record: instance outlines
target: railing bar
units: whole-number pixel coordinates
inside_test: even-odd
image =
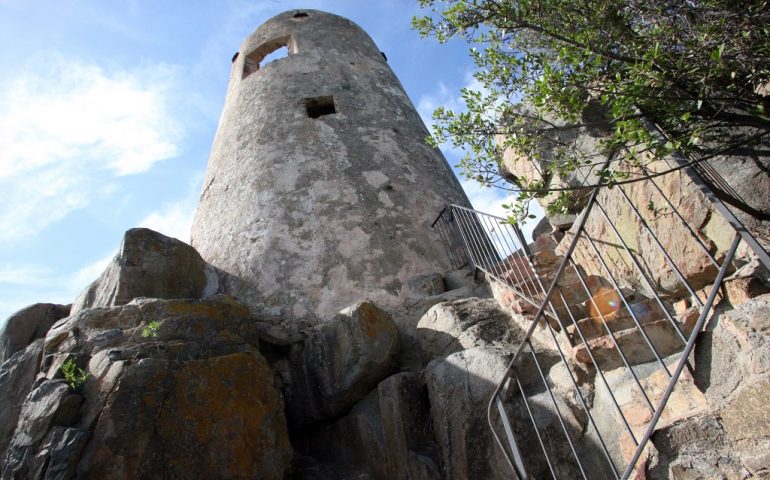
[[[712,263],[718,268],[719,265],[715,258],[697,234],[673,204],[665,193],[661,189],[653,178],[648,179],[664,199],[671,209],[674,214],[681,220],[685,227],[696,242]]]
[[[566,367],[570,380],[591,424],[596,432],[598,438],[603,452],[613,472],[614,478],[618,479],[618,473],[615,467],[600,431],[596,425],[588,407],[587,406],[579,387],[573,375],[568,362],[556,337],[550,324],[546,321],[546,325],[557,349],[562,362]],[[560,289],[557,288],[557,289],[561,295]]]
[[[477,213],[481,213],[491,218],[492,218],[505,222],[507,221],[507,219],[502,217],[491,214],[489,214],[476,210],[458,205],[453,204],[452,207],[456,209],[462,210],[468,212]]]
[[[545,304],[552,294],[559,276],[563,273],[569,259],[577,245],[577,242],[581,233],[584,229],[587,218],[598,193],[598,189],[593,189],[587,205],[578,220],[578,227],[573,240],[570,244],[563,260],[559,266],[555,274],[554,279],[545,295],[545,299],[538,309],[524,337],[525,340],[530,338],[536,327],[538,319],[543,315],[545,308]],[[502,443],[494,427],[491,422],[491,413],[495,396],[499,393],[508,375],[513,371],[515,363],[527,343],[522,341],[510,362],[507,368],[505,376],[497,385],[491,397],[487,408],[488,416],[488,421],[493,435],[498,444]],[[504,455],[507,455],[507,451],[503,449]],[[526,396],[523,397],[526,404]]]
[[[438,223],[444,214],[448,210],[452,208],[452,205],[446,205],[440,212],[435,219],[431,224],[431,228]]]
[[[612,331],[607,324],[603,314],[596,304],[591,293],[586,284],[574,261],[570,257],[570,261],[575,269],[579,280],[581,284],[587,293],[591,302],[599,313],[600,319],[612,342],[619,354],[625,366],[630,372],[635,382],[647,404],[650,410],[653,411],[654,407],[637,377],[635,372],[631,367],[625,355],[619,345]]]
[[[499,224],[495,224],[494,220],[490,219],[488,215],[484,214],[477,214],[479,221],[483,228],[483,230],[486,230],[490,239],[490,246],[498,255],[499,261],[494,265],[500,273],[499,276],[504,284],[510,286],[506,279],[510,270],[506,266],[506,261],[509,256],[504,250],[510,248],[503,240]]]
[[[534,428],[534,429],[548,466],[553,478],[556,479],[557,477],[543,441],[540,434],[539,429],[533,415],[528,402],[526,394],[517,375],[516,375],[514,371],[514,377],[521,393],[524,404]]]
[[[742,238],[753,251],[757,255],[758,259],[765,267],[770,269],[770,254],[765,250],[737,217],[715,194],[712,188],[704,181],[702,177],[690,164],[690,160],[677,151],[671,153],[671,157],[683,170],[694,184],[699,188],[701,192],[707,199]],[[648,119],[642,118],[642,120],[651,132],[660,139],[667,140],[665,133],[658,125]]]
[[[479,237],[480,233],[474,228],[466,226],[473,221],[464,216],[462,213],[458,214],[458,218],[462,218],[462,221],[466,229],[471,231],[468,234],[472,241],[472,244],[476,247],[476,251],[480,258],[485,258],[483,247],[479,247],[478,245],[482,245],[486,242],[480,241],[476,241]],[[490,266],[485,265],[483,261],[479,260],[475,266],[491,277],[494,278],[502,283],[507,283],[501,275],[490,269]],[[533,301],[528,298],[520,292],[515,289],[511,289],[513,292],[526,301],[535,307],[539,306]],[[481,266],[478,265],[480,262]]]
[[[531,270],[535,276],[535,280],[540,287],[540,288],[545,294],[545,288],[542,282],[542,278],[538,272],[534,263],[531,259],[534,257],[529,252],[528,246],[524,246],[523,249],[527,255],[527,260]],[[551,299],[553,295],[547,300],[554,319],[556,319],[568,343],[570,342],[570,340],[563,323],[559,317],[556,309]],[[558,278],[556,278],[554,289],[561,295],[561,290],[558,284]],[[520,231],[517,231],[520,237],[524,238]],[[566,269],[560,273],[563,274]],[[569,310],[568,305],[567,308]]]
[[[702,306],[702,303],[691,286],[659,240],[642,216],[636,207],[631,201],[621,186],[619,189],[626,202],[634,212],[641,223],[646,229],[656,244],[679,279],[684,285],[688,292],[697,299],[698,303]],[[651,291],[656,295],[656,299],[660,300],[657,296],[656,289],[641,267],[635,259],[634,260],[636,265],[648,284]],[[680,333],[685,344],[687,339]],[[607,216],[605,211],[605,217]],[[674,320],[669,317],[669,319]]]
[[[562,301],[567,309],[568,314],[580,337],[584,345],[594,367],[601,378],[611,398],[613,403],[621,418],[626,429],[635,445],[639,444],[614,394],[603,372],[595,358],[585,337],[569,307],[560,289],[558,291]]]
[[[477,249],[485,260],[481,262],[485,269],[495,272],[492,259],[496,256],[489,257],[490,252],[487,247],[488,242],[484,242],[485,237],[483,232],[479,232],[478,218],[474,224],[474,219],[468,212],[460,210],[460,216],[464,219],[465,223],[476,243]]]
[[[454,213],[451,209],[448,213],[447,220],[444,224],[451,242],[460,246],[460,248],[455,249],[455,254],[458,258],[458,268],[461,268],[467,265],[472,265],[472,262],[470,254],[460,232],[460,227],[457,221],[454,217]]]
[[[529,266],[528,272],[531,272],[530,279],[532,279],[532,275],[534,275],[534,281],[540,286],[541,294],[546,294],[546,289],[542,281],[543,277],[534,262],[534,255],[530,252],[529,247],[525,242],[522,247],[522,250]],[[522,240],[524,243],[524,238],[522,233],[517,227],[516,233]],[[555,315],[555,309],[554,312]]]
[[[480,265],[483,266],[480,261],[481,257],[478,256],[478,252],[476,248],[475,249],[475,244],[472,240],[470,232],[467,232],[464,224],[464,220],[462,219],[458,212],[455,212],[455,207],[453,207],[453,214],[457,213],[457,215],[454,215],[459,229],[467,250],[470,255],[471,261],[474,267],[479,268]]]
[[[508,261],[508,269],[515,278],[515,286],[506,281],[506,283],[512,288],[520,290],[532,299],[532,292],[528,289],[524,290],[520,285],[524,280],[524,275],[521,270],[521,266],[515,260],[516,251],[517,250],[515,241],[512,247],[509,241],[510,235],[507,229],[503,229],[504,234],[503,234],[502,239],[505,243],[506,247],[512,252],[504,258],[507,263]],[[506,276],[508,279],[510,276]],[[526,285],[524,285],[525,289]]]
[[[511,460],[508,450],[503,444],[499,437],[492,421],[492,408],[487,408],[487,422],[498,447],[502,450],[505,459],[518,478],[521,480],[521,474],[516,469],[514,463],[518,463],[515,459]],[[501,382],[501,385],[506,385],[500,391],[500,392],[493,395],[490,401],[490,406],[493,402],[496,406],[500,396],[503,392],[507,393],[511,380],[510,376],[506,375]],[[502,417],[504,423],[508,419],[508,415],[503,411],[497,413]],[[518,450],[518,447],[515,441],[511,444],[509,438],[509,445],[511,446],[511,450]],[[526,470],[523,473],[526,478]],[[518,456],[515,452],[513,456]],[[510,434],[514,434],[512,430]]]
[[[545,293],[545,288],[541,285],[543,284],[538,282],[539,276],[535,265],[532,260],[532,256],[526,247],[522,247],[522,251],[517,252],[521,260],[525,262],[528,268],[525,268],[529,282],[532,282],[533,286],[537,283],[540,283],[541,291],[536,293],[533,297],[534,298],[541,296]]]
[[[531,353],[540,377],[547,390],[556,411],[558,419],[574,457],[581,472],[583,478],[587,480],[587,477],[573,444],[568,431],[564,422],[564,420],[557,402],[540,366],[539,362],[530,341],[526,340],[529,345]]]
[[[446,253],[449,259],[451,265],[454,269],[456,263],[455,258],[451,250],[451,244],[452,246],[451,238],[445,230],[446,219],[440,217],[433,223],[432,228],[435,228],[438,232],[440,237]],[[447,211],[446,209],[442,210],[442,214]]]
[[[681,331],[661,300],[654,285],[647,275],[639,262],[631,251],[627,244],[601,204],[598,204],[599,207],[604,217],[621,243],[624,249],[631,259],[636,268],[642,276],[660,307],[666,317],[679,335],[681,340],[686,344],[686,338]],[[683,280],[687,289],[695,296],[695,293],[687,282]],[[668,254],[663,250],[664,253],[668,259]],[[672,265],[675,270],[679,273],[678,269]],[[639,217],[640,221],[644,222],[643,218]],[[635,316],[632,312],[632,317],[636,320]]]
[[[623,475],[622,480],[626,480],[632,472],[642,452],[654,431],[669,398],[683,369],[701,331],[724,278],[742,237],[741,232],[736,232],[734,239],[719,270],[706,301],[688,341],[681,355],[673,374],[646,430],[634,454]]]
[[[462,247],[467,259],[468,265],[473,269],[477,267],[473,259],[473,257],[466,238],[462,230],[462,226],[461,226],[454,210],[451,205],[448,211],[448,222],[454,225],[455,230],[459,235],[461,242]]]
[[[657,350],[650,340],[625,296],[616,281],[614,276],[589,235],[585,235],[588,241],[605,270],[611,283],[623,302],[626,308],[648,346],[665,371],[669,378],[671,377],[670,371]],[[603,211],[600,204],[599,208]]]
[[[449,248],[448,249],[452,258],[453,266],[458,265],[454,268],[461,268],[463,264],[469,261],[466,253],[465,261],[458,251],[457,233],[452,232],[456,232],[457,226],[451,217],[451,209],[439,224],[440,228],[447,240]],[[455,230],[452,229],[453,225]]]
[[[520,480],[527,480],[527,475],[526,470],[523,464],[520,451],[514,437],[510,422],[503,403],[499,395],[496,398],[496,403],[498,408],[498,412],[502,421],[504,430],[508,439],[510,445],[512,445],[512,451],[514,458],[515,465],[510,465]]]
[[[520,261],[513,261],[509,263],[514,265],[516,269],[519,273],[519,285],[523,282],[527,290],[527,293],[533,301],[533,302],[537,301],[537,292],[533,292],[529,285],[527,277],[531,278],[528,271],[526,277],[522,271],[522,267],[526,271],[527,269],[522,265]],[[525,247],[523,245],[518,248],[514,250],[509,259],[512,257],[517,256],[519,260],[522,260],[521,250]],[[510,232],[506,230],[506,234],[513,243],[515,247],[516,244],[515,239],[511,237]]]
[[[486,255],[485,255],[481,244],[476,237],[476,233],[472,226],[461,210],[455,210],[458,220],[463,226],[463,231],[468,235],[469,243],[473,249],[476,257],[475,262],[480,268],[487,269],[486,260]]]
[[[549,307],[551,311],[552,317],[558,322],[559,326],[565,337],[568,343],[570,343],[569,335],[568,335],[564,326],[564,322],[562,322],[559,316],[552,300],[553,295],[552,293],[550,297],[547,301]],[[529,261],[530,268],[534,272],[535,276],[535,280],[540,287],[540,288],[545,293],[545,288],[541,280],[541,276],[538,274],[534,264],[532,261]],[[561,295],[561,290],[557,282],[553,290]],[[528,261],[531,257],[531,255],[528,255]],[[550,323],[549,324],[549,328],[551,328]]]
[[[558,280],[563,273],[569,260],[577,245],[579,238],[585,227],[585,224],[598,194],[598,189],[595,189],[592,193],[588,203],[580,217],[577,231],[575,232],[575,236],[570,244],[562,262],[557,270],[551,283],[537,312],[534,316],[531,324],[524,338],[529,339],[537,326],[537,322],[544,313],[547,303],[550,299],[557,284]],[[510,365],[512,366],[517,357],[524,348],[524,342],[522,342],[511,361]]]
[[[530,268],[525,268],[528,278],[527,283],[532,282],[534,291],[535,279],[540,286],[541,291],[533,293],[532,297],[535,301],[540,296],[544,295],[546,291],[540,279],[540,276],[534,264],[531,259],[532,256],[521,232],[516,225],[513,225],[515,234],[518,237],[522,247],[516,251],[516,255],[518,255],[519,259],[526,262],[526,265]]]
[[[476,216],[477,222],[480,226],[480,234],[485,234],[489,240],[487,243],[488,249],[492,250],[496,254],[495,256],[499,258],[500,255],[494,240],[494,224],[491,229],[487,222],[486,215],[477,213]],[[500,278],[504,278],[504,272],[502,264],[502,260],[492,263],[492,267],[497,273]]]
[[[492,267],[486,267],[490,269],[482,269],[491,276],[499,281],[504,284],[508,285],[508,283],[505,279],[504,275],[500,274],[497,270],[491,271]],[[514,288],[509,285],[512,291],[520,297],[532,305],[538,308],[538,304],[534,300],[529,298],[521,292]],[[474,229],[476,233],[477,238],[485,233],[476,231],[479,229]],[[486,215],[479,212],[475,212],[480,215]],[[503,262],[499,262],[494,265],[498,265]],[[482,244],[485,242],[481,242]]]

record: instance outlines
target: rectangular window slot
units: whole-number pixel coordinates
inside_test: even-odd
[[[333,96],[329,95],[330,96],[323,96],[306,98],[304,101],[308,117],[313,118],[319,118],[320,116],[333,114],[337,113],[334,103]]]

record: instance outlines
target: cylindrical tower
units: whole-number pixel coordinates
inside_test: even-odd
[[[356,300],[367,298],[386,308],[398,308],[408,296],[407,281],[417,275],[450,269],[439,237],[429,225],[446,203],[469,203],[441,152],[426,145],[427,129],[379,49],[361,28],[344,18],[317,10],[293,10],[270,19],[244,41],[234,59],[226,102],[213,146],[192,233],[192,244],[204,258],[224,272],[224,290],[248,303],[256,314],[288,320],[323,321]],[[282,49],[287,56],[270,61]]]

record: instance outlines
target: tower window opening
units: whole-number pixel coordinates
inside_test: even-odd
[[[266,55],[260,63],[260,68],[269,63],[276,60],[287,57],[289,55],[287,46],[283,46]]]
[[[330,96],[323,96],[306,98],[304,101],[308,117],[315,119],[325,115],[328,115],[337,113],[334,103],[333,96],[329,95]]]
[[[294,14],[292,18],[299,20],[301,20],[305,19],[309,16],[307,13],[303,12],[298,12]]]
[[[290,36],[285,36],[274,39],[264,43],[247,55],[244,61],[243,72],[242,78],[245,78],[271,62],[297,53],[294,43]]]

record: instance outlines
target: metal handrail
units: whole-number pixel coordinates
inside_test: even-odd
[[[609,470],[601,475],[626,480],[633,471],[659,421],[671,394],[713,306],[718,290],[730,268],[740,242],[744,241],[754,252],[761,263],[770,268],[770,257],[724,204],[713,195],[709,195],[705,184],[699,181],[694,170],[685,167],[685,171],[735,230],[735,237],[720,264],[679,212],[674,217],[718,270],[706,300],[701,300],[673,258],[656,236],[653,227],[646,221],[627,193],[620,187],[622,197],[641,226],[654,240],[654,244],[677,280],[693,298],[700,310],[696,323],[688,334],[670,312],[654,281],[611,218],[600,197],[601,188],[595,188],[573,231],[574,235],[556,271],[552,273],[548,288],[543,284],[544,275],[534,261],[520,229],[503,218],[456,205],[446,207],[433,224],[434,229],[443,222],[455,228],[469,263],[537,309],[522,342],[514,354],[505,374],[494,390],[487,407],[487,419],[493,435],[506,460],[519,479],[530,478],[526,466],[534,454],[541,456],[548,471],[557,479],[557,472],[540,428],[517,370],[528,350],[545,391],[550,399],[573,461],[581,478],[590,478],[592,473],[586,469],[570,435],[557,400],[542,367],[532,336],[539,325],[545,325],[546,340],[551,338],[550,351],[558,353],[559,361],[566,365],[571,386],[586,416],[589,429],[595,434]],[[606,363],[595,356],[590,337],[585,334],[572,304],[561,289],[560,283],[568,269],[572,271],[597,316],[611,347],[620,358],[623,369],[652,414],[641,438],[631,425],[605,375]],[[653,324],[636,313],[631,299],[626,295],[601,249],[586,232],[587,221],[595,214],[600,216],[618,240],[611,246],[631,264],[652,297],[648,300],[660,308],[660,317],[684,347],[678,352],[659,351],[647,330]],[[573,374],[568,358],[551,323],[546,317],[553,319],[573,348],[583,347],[596,371],[595,386],[605,388],[623,427],[635,447],[633,455],[627,462],[610,455],[605,436],[597,424]],[[608,319],[593,296],[574,254],[580,245],[593,254],[623,310],[617,310],[631,319],[632,326],[624,328],[641,338],[652,357],[644,361],[630,361]],[[521,452],[505,401],[519,398],[537,437],[537,444],[527,445],[536,451]],[[660,399],[651,398],[634,369],[634,364],[656,362],[669,380]],[[673,373],[666,361],[673,354],[679,354]],[[672,209],[674,205],[654,181],[650,180]],[[498,431],[495,418],[501,421],[503,432]],[[571,338],[565,325],[574,328]],[[561,302],[562,310],[555,308],[554,302]],[[441,239],[450,236],[445,231]]]

